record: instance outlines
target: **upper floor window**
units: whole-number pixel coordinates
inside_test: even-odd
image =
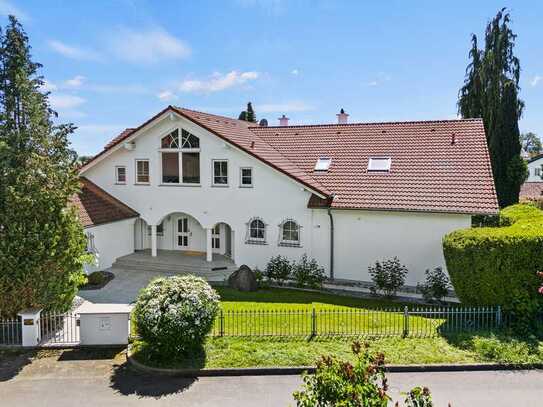
[[[183,129],[176,129],[161,139],[162,184],[200,184],[200,148],[199,139],[189,132]]]
[[[115,182],[118,184],[126,184],[126,167],[124,166],[116,166],[115,169]]]
[[[387,157],[370,157],[368,161],[368,165],[367,170],[371,172],[386,172],[390,171],[391,165],[391,158]]]
[[[213,160],[213,185],[226,186],[228,185],[228,162],[225,160]]]
[[[246,241],[248,243],[261,244],[265,244],[266,240],[266,225],[261,218],[252,218],[248,223],[248,235]]]
[[[240,186],[243,187],[252,187],[253,185],[252,168],[248,167],[242,167],[240,170]]]
[[[150,182],[149,169],[149,160],[145,159],[140,159],[136,160],[136,183],[148,184]]]
[[[291,219],[288,219],[279,225],[280,229],[280,239],[279,244],[285,246],[300,246],[300,230],[301,228],[297,222]]]
[[[534,176],[541,176],[541,168],[534,168]]]

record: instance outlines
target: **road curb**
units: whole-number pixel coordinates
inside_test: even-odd
[[[215,377],[238,376],[255,376],[278,375],[298,375],[304,372],[315,373],[315,366],[273,367],[235,368],[195,369],[176,369],[158,368],[147,366],[136,360],[132,355],[130,349],[126,352],[127,362],[137,370],[155,375],[187,377]],[[388,365],[385,370],[390,373],[442,372],[490,371],[519,370],[526,370],[543,369],[543,363],[515,365],[490,363],[483,363],[479,364],[442,364],[420,365]]]

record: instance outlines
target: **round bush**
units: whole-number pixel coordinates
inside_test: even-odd
[[[201,347],[206,335],[210,332],[219,307],[219,296],[206,281],[198,277],[188,275],[154,279],[148,286],[140,291],[134,310],[134,316],[138,334],[149,346],[151,350],[162,358],[184,355]]]
[[[104,283],[105,279],[105,278],[104,274],[100,271],[96,271],[91,273],[91,274],[87,276],[88,282],[88,284],[93,285],[99,285]]]

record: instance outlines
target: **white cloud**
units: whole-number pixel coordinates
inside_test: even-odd
[[[263,104],[254,106],[257,112],[265,113],[286,112],[300,112],[314,110],[315,107],[306,103],[302,101],[289,101],[284,103],[270,104]]]
[[[97,61],[101,60],[101,56],[97,53],[91,50],[85,49],[79,47],[68,45],[60,41],[56,40],[49,40],[48,44],[50,48],[59,54],[65,57],[76,60],[80,60]]]
[[[297,69],[293,69],[291,72],[291,74],[296,76],[299,75],[299,70]]]
[[[73,88],[77,88],[81,87],[84,82],[86,81],[86,77],[85,77],[81,75],[78,75],[74,77],[74,78],[66,80],[63,84],[67,87]]]
[[[159,92],[157,95],[158,98],[163,101],[171,101],[177,99],[177,95],[175,95],[172,91],[166,90]]]
[[[78,96],[66,94],[50,94],[49,99],[50,103],[53,109],[58,110],[67,110],[75,108],[85,103],[87,101],[83,98]]]
[[[245,84],[250,81],[254,81],[259,77],[259,73],[254,71],[240,72],[235,70],[226,74],[216,73],[212,74],[210,78],[205,80],[194,80],[188,79],[182,82],[179,86],[179,90],[183,92],[199,92],[208,93],[222,91],[227,89]]]
[[[54,91],[58,89],[57,85],[56,85],[53,83],[45,80],[41,88],[42,91],[49,92]]]
[[[189,56],[191,52],[190,47],[183,41],[171,35],[160,27],[145,31],[136,31],[126,28],[121,28],[118,32],[113,35],[111,44],[112,52],[121,59],[134,63],[141,63],[145,64],[156,63],[163,60],[173,60],[185,58]]]
[[[369,81],[364,83],[363,85],[366,86],[373,87],[381,85],[386,82],[390,81],[391,77],[387,74],[380,72],[375,79]]]
[[[531,81],[530,80],[530,85],[533,87],[537,86],[539,82],[543,79],[543,76],[535,75]]]
[[[9,15],[13,15],[17,17],[19,19],[23,21],[25,20],[29,20],[29,18],[27,14],[7,0],[0,0],[0,15],[4,15],[5,16]]]

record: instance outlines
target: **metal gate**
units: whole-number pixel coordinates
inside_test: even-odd
[[[51,311],[42,313],[40,317],[40,329],[41,337],[40,346],[71,346],[78,345],[80,341],[79,328],[79,320],[76,314],[72,312],[60,313]]]
[[[21,317],[13,317],[15,318],[0,319],[0,345],[9,346],[17,346],[22,344],[22,338]]]

